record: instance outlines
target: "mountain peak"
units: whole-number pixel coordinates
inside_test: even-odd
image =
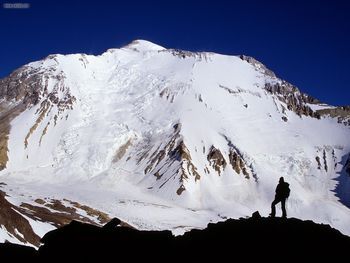
[[[134,49],[138,51],[156,51],[165,50],[165,48],[161,46],[146,40],[138,39],[133,41],[124,47],[125,48]]]
[[[349,183],[350,129],[344,125],[350,125],[350,108],[338,108],[323,104],[303,93],[296,87],[272,74],[263,64],[248,56],[241,57],[164,48],[145,40],[135,40],[126,46],[108,51],[99,56],[79,54],[51,55],[47,59],[25,65],[0,81],[0,190],[4,193],[2,200],[9,210],[17,209],[18,213],[2,213],[4,219],[0,220],[0,241],[37,244],[39,236],[53,227],[47,209],[56,207],[55,217],[63,211],[76,215],[87,215],[81,207],[88,207],[108,216],[118,216],[139,229],[167,229],[179,234],[193,228],[203,227],[210,220],[214,222],[223,218],[243,216],[256,209],[268,214],[279,177],[283,175],[293,190],[287,204],[288,215],[330,224],[350,236]],[[41,225],[30,230],[31,222],[24,218],[30,217]],[[99,216],[89,216],[89,220],[99,224]],[[10,220],[23,214],[23,219]],[[31,238],[27,233],[36,234],[37,238]]]

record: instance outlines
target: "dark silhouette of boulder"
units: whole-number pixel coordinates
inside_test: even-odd
[[[22,262],[25,260],[31,261],[35,261],[39,259],[39,255],[37,251],[32,247],[5,242],[0,244],[0,261],[3,262]]]

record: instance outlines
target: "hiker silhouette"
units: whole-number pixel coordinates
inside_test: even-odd
[[[280,176],[279,183],[276,188],[276,191],[275,198],[271,205],[271,211],[270,216],[275,218],[276,210],[275,206],[280,202],[281,202],[282,216],[282,218],[286,218],[287,216],[285,205],[286,200],[289,196],[290,191],[289,186],[290,185],[286,182],[285,182],[283,177],[281,177]]]

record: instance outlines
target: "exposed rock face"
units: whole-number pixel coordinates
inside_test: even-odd
[[[41,77],[36,71],[32,71],[26,67],[22,67],[12,73],[7,77],[0,80],[0,156],[0,171],[7,167],[6,166],[8,159],[7,153],[8,151],[8,136],[10,129],[10,123],[12,120],[29,106],[38,104],[40,100],[40,96],[42,88]]]
[[[187,190],[186,189],[184,185],[183,184],[181,185],[180,186],[177,190],[177,192],[176,190],[177,195],[181,195],[183,191]],[[181,176],[182,180],[182,182],[184,178],[182,177]],[[187,178],[186,176],[185,178]]]
[[[26,105],[36,105],[39,101],[40,95],[42,92],[42,82],[41,84],[42,75],[36,74],[37,72],[26,67],[22,67],[12,73],[7,77],[0,80],[0,99],[4,99],[8,101],[14,100],[17,101],[22,101]]]
[[[36,246],[40,245],[40,237],[36,234],[34,232],[28,220],[23,217],[19,212],[17,207],[8,202],[5,198],[6,194],[2,191],[0,191],[0,225],[5,227],[9,234],[10,234],[19,240],[25,243],[28,242]]]
[[[181,168],[179,172],[180,177],[180,182],[181,184],[177,191],[177,194],[180,195],[185,190],[186,190],[184,183],[188,178],[188,176],[194,176],[195,180],[196,181],[200,179],[200,175],[197,171],[197,169],[192,162],[192,159],[189,151],[183,141],[180,142],[180,143],[175,149],[172,153],[173,156],[181,162]]]
[[[185,183],[190,177],[194,177],[195,182],[200,179],[200,175],[198,172],[197,167],[193,164],[192,159],[190,152],[186,146],[180,134],[181,127],[181,123],[178,123],[173,126],[175,132],[170,136],[168,141],[157,147],[155,151],[151,155],[149,149],[153,149],[154,145],[149,145],[145,148],[149,148],[145,152],[141,153],[138,159],[138,165],[143,161],[147,160],[146,167],[144,170],[144,174],[151,174],[156,177],[157,181],[162,179],[164,181],[159,187],[159,188],[163,187],[170,178],[163,178],[163,175],[169,170],[173,170],[178,177],[179,182],[179,186],[176,192],[179,196],[186,190]]]
[[[119,147],[119,148],[116,152],[112,161],[113,162],[117,162],[122,159],[128,149],[132,144],[132,140],[130,138],[126,143]]]
[[[252,166],[253,165],[248,165],[244,157],[244,156],[238,148],[234,146],[232,142],[224,135],[223,135],[230,149],[229,154],[229,163],[231,164],[232,168],[237,174],[241,174],[241,171],[247,180],[251,177],[253,177],[257,182],[258,178]]]
[[[61,112],[67,109],[71,109],[74,102],[75,102],[76,98],[70,94],[70,90],[64,83],[65,76],[63,72],[52,74],[53,68],[49,71],[45,72],[40,72],[40,68],[36,69],[26,66],[24,66],[13,72],[7,77],[0,80],[0,99],[4,99],[6,101],[19,101],[29,107],[41,103],[46,105],[49,103],[57,106],[60,112]],[[56,80],[56,83],[51,90],[48,89],[50,79]]]
[[[321,170],[319,169],[321,169],[321,164],[319,156],[315,156],[317,157],[315,158],[317,163],[317,169]]]
[[[240,59],[246,61],[252,65],[257,69],[261,71],[265,74],[272,77],[276,77],[276,76],[273,71],[269,70],[266,66],[252,57],[244,55],[240,55]]]
[[[306,94],[301,92],[298,88],[291,84],[286,81],[282,80],[282,82],[278,81],[274,83],[265,83],[265,90],[272,94],[276,95],[278,99],[282,102],[286,104],[287,109],[294,112],[301,117],[302,115],[320,119],[322,115],[323,116],[329,116],[334,118],[338,118],[338,123],[342,123],[346,125],[350,126],[350,106],[346,106],[316,110],[312,110],[307,104],[320,104],[320,101]],[[245,61],[246,61],[252,65],[258,70],[262,72],[266,75],[271,77],[274,79],[276,78],[275,74],[264,65],[250,56],[241,55],[240,58]],[[282,120],[286,122],[289,119],[283,115]],[[285,114],[285,108],[282,113]]]
[[[327,151],[323,150],[323,156],[324,168],[327,173],[328,169],[328,168],[326,156],[326,152]]]
[[[320,118],[320,115],[316,112],[313,111],[310,107],[306,105],[307,103],[312,104],[320,103],[317,99],[313,98],[310,96],[300,92],[298,88],[287,82],[282,80],[282,83],[273,83],[275,84],[267,83],[265,85],[265,90],[272,94],[276,95],[279,100],[287,105],[288,110],[292,111],[301,117],[302,115],[316,118]]]
[[[221,172],[225,169],[227,163],[226,162],[221,152],[213,146],[212,145],[207,156],[207,161],[208,159],[209,163],[218,173],[220,176]]]
[[[348,174],[350,177],[350,154],[349,154],[346,164],[345,165],[345,169],[347,170],[345,170]]]
[[[234,148],[231,142],[229,142],[230,150],[228,158],[233,170],[238,174],[244,173],[243,174],[248,180],[251,176],[255,177],[251,169],[246,163],[243,157],[239,152],[238,150]],[[221,151],[213,146],[212,145],[207,156],[207,160],[209,161],[209,165],[212,166],[219,175],[220,176],[222,171],[226,168],[227,163]]]
[[[170,53],[174,56],[176,56],[183,59],[193,57],[197,59],[199,61],[203,60],[208,60],[209,58],[209,56],[207,56],[207,53],[201,52],[193,52],[176,49],[169,49],[165,50],[157,51],[159,52],[166,52]]]
[[[36,69],[24,66],[25,67],[20,68],[12,73],[7,77],[0,80],[0,99],[4,99],[7,101],[20,101],[28,107],[29,106],[36,105],[44,99],[45,104],[49,101],[53,104],[57,105],[60,111],[71,108],[75,100],[75,97],[70,95],[69,90],[64,84],[65,75],[61,72],[57,74],[53,74],[50,72],[43,73]],[[48,87],[50,79],[58,80],[53,88],[53,89],[49,91]],[[58,92],[63,92],[65,96],[59,96]]]
[[[42,140],[45,135],[50,123],[57,124],[58,116],[67,110],[73,109],[73,105],[76,100],[76,98],[70,94],[70,89],[64,85],[64,81],[65,77],[63,72],[53,74],[54,69],[44,72],[40,72],[40,69],[34,69],[28,66],[23,66],[9,75],[9,76],[0,80],[0,101],[2,101],[0,107],[0,117],[1,121],[0,128],[0,171],[6,167],[7,159],[7,143],[11,120],[23,111],[36,105],[40,105],[36,112],[38,116],[35,122],[30,128],[24,141],[24,147],[27,148],[30,136],[34,133],[46,116],[55,108],[56,114],[53,118],[52,122],[47,122],[40,139],[39,145],[41,145]],[[49,85],[50,79],[56,80],[56,84],[49,90]]]
[[[337,168],[338,161],[337,157],[335,153],[335,149],[331,146],[323,146],[321,147],[317,147],[315,161],[316,159],[317,169],[325,172],[327,172],[326,173],[333,170]]]
[[[100,224],[104,224],[110,220],[110,217],[106,214],[90,207],[70,200],[40,199],[35,200],[35,204],[23,203],[19,206],[16,206],[6,200],[6,194],[0,190],[0,226],[5,227],[8,233],[16,238],[20,241],[25,243],[27,242],[38,247],[40,244],[40,238],[33,230],[28,220],[23,216],[25,216],[33,220],[44,222],[49,222],[56,227],[61,227],[69,223],[73,220],[76,220],[95,225],[99,225],[90,218],[96,218]],[[81,216],[83,210],[87,216]]]
[[[244,162],[244,161],[237,151],[236,151],[233,149],[231,149],[229,155],[229,157],[230,163],[234,171],[238,174],[239,174],[242,172],[244,176],[248,179],[249,179],[249,173],[247,172],[247,168]]]
[[[10,105],[5,102],[2,103],[0,103],[0,171],[7,167],[6,166],[6,165],[8,161],[8,137],[10,130],[10,122],[26,108],[23,104],[18,104],[14,106]]]
[[[321,116],[328,116],[339,119],[338,120],[338,123],[342,123],[345,125],[350,126],[350,106],[340,106],[342,107],[330,108],[318,110],[315,112]]]

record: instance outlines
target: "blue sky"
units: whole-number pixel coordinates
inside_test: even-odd
[[[110,48],[123,46],[135,39],[145,39],[169,48],[176,48],[194,51],[211,51],[224,54],[235,55],[243,54],[255,57],[282,78],[297,86],[303,91],[327,103],[335,105],[350,105],[350,87],[349,83],[350,57],[350,1],[332,0],[277,0],[256,1],[250,0],[218,0],[136,1],[113,1],[109,0],[89,1],[44,1],[36,0],[6,1],[1,0],[0,17],[0,77],[4,77],[23,64],[40,59],[52,53],[76,53],[99,54]],[[30,7],[26,9],[4,9],[3,4],[12,2],[28,3]]]

